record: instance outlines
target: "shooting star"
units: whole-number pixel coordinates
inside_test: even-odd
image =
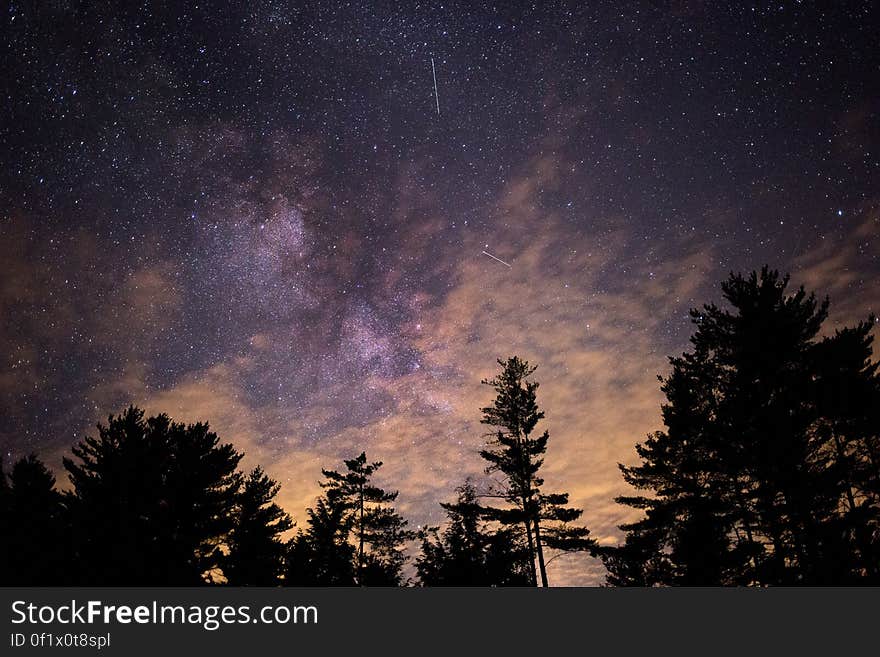
[[[437,113],[439,117],[440,114],[439,97],[438,92],[435,66],[433,57],[431,57],[433,79],[434,85]]]
[[[500,259],[484,250],[483,249],[482,254],[483,254],[510,268],[512,268],[512,266],[508,263]]]

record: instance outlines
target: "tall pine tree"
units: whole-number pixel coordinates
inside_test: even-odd
[[[489,464],[487,472],[501,472],[507,481],[498,495],[509,503],[511,507],[489,509],[490,517],[506,525],[520,525],[525,531],[528,557],[527,564],[533,583],[537,585],[539,572],[541,586],[548,586],[544,547],[568,551],[596,550],[596,543],[588,537],[589,529],[568,524],[580,517],[583,511],[568,506],[568,493],[543,493],[542,488],[544,481],[539,475],[550,434],[546,431],[539,435],[533,435],[537,424],[545,415],[537,406],[536,392],[540,384],[528,379],[537,368],[515,356],[498,362],[502,369],[499,375],[482,383],[493,387],[496,395],[492,405],[481,409],[483,416],[481,422],[494,427],[490,444],[479,453]],[[537,559],[538,571],[534,568]]]

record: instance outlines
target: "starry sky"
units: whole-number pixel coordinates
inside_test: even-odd
[[[282,483],[281,502],[302,525],[322,468],[361,452],[385,462],[379,482],[400,490],[399,507],[412,525],[437,524],[444,516],[436,502],[449,499],[466,476],[482,479],[480,409],[492,396],[479,380],[496,372],[495,358],[518,354],[538,364],[539,396],[551,436],[544,472],[548,487],[568,491],[600,543],[616,544],[618,523],[634,519],[611,499],[626,492],[615,464],[634,461],[633,444],[660,427],[658,375],[667,371],[666,357],[688,348],[688,308],[720,299],[719,283],[729,273],[770,265],[832,300],[830,329],[880,312],[880,42],[880,14],[871,2],[812,3],[594,2],[347,2],[147,3],[122,11],[115,2],[50,1],[9,3],[2,20],[0,164],[0,443],[6,461],[35,451],[60,473],[60,457],[97,422],[133,403],[184,421],[204,420]],[[551,583],[601,583],[601,565],[573,555],[550,564]]]

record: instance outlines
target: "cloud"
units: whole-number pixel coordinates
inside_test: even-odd
[[[792,282],[816,293],[821,298],[828,294],[831,300],[829,320],[825,328],[829,330],[852,324],[871,315],[880,316],[880,301],[876,293],[876,281],[865,272],[871,272],[878,248],[877,241],[880,234],[880,204],[875,199],[865,202],[839,219],[844,224],[841,230],[830,231],[820,238],[817,246],[793,260]]]
[[[142,381],[148,370],[144,357],[173,325],[182,301],[170,262],[149,257],[137,267],[124,266],[122,250],[84,230],[69,230],[48,226],[27,215],[17,215],[4,226],[4,239],[0,241],[0,259],[5,264],[0,293],[0,346],[8,362],[0,378],[0,411],[9,421],[0,434],[8,448],[29,445],[35,437],[44,440],[70,431],[69,426],[95,388],[119,388]],[[26,426],[33,434],[14,430]],[[86,366],[70,368],[70,362]],[[149,247],[142,250],[148,257]]]

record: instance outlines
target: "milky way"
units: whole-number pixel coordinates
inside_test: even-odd
[[[687,348],[689,308],[720,298],[718,284],[728,273],[769,265],[792,273],[792,281],[831,296],[836,327],[880,311],[878,228],[880,224],[880,22],[872,3],[844,3],[825,14],[803,2],[709,8],[707,3],[505,3],[494,9],[463,3],[243,3],[122,11],[113,3],[13,3],[2,18],[4,120],[0,121],[0,346],[0,444],[6,461],[35,451],[60,473],[60,456],[98,421],[132,403],[188,421],[204,420],[282,483],[281,501],[301,524],[321,470],[362,451],[385,462],[383,483],[400,490],[399,506],[414,526],[442,520],[441,501],[467,476],[481,478],[479,408],[491,397],[479,380],[495,372],[495,359],[518,353],[536,363],[551,442],[545,469],[549,486],[569,491],[600,543],[615,543],[625,513],[611,499],[625,492],[615,464],[634,461],[633,444],[660,425],[656,375],[666,371],[666,357]],[[567,557],[550,565],[555,583],[596,583],[602,570],[591,558]]]

